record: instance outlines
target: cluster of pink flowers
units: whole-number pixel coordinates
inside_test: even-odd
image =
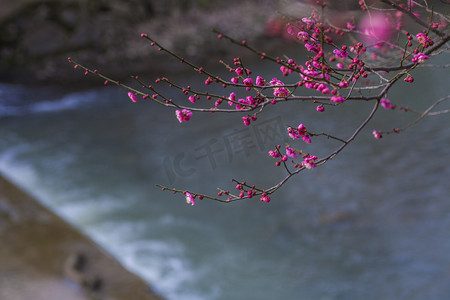
[[[306,127],[302,124],[300,124],[297,128],[297,129],[290,127],[287,128],[288,134],[292,139],[301,139],[305,142],[309,144],[311,143],[311,140],[307,131],[306,132]]]
[[[289,95],[289,92],[287,88],[283,87],[284,85],[284,83],[276,78],[273,78],[270,82],[271,85],[276,86],[280,86],[273,89],[273,95],[276,97],[285,97]]]
[[[242,119],[245,126],[249,126],[251,122],[252,121],[256,121],[257,119],[256,113],[255,115],[249,116],[243,116]]]
[[[180,123],[187,121],[189,121],[192,115],[192,112],[190,110],[186,109],[182,109],[180,112],[180,110],[176,110],[175,113],[177,118]]]
[[[270,156],[274,157],[272,158],[276,158],[280,157],[280,154],[277,147],[277,150],[271,150],[268,152]]]
[[[317,165],[315,163],[318,158],[317,156],[313,155],[311,155],[307,154],[303,156],[304,159],[301,164],[307,169],[311,169],[316,167]]]
[[[275,150],[270,150],[268,153],[271,157],[276,158],[280,158],[281,156],[281,161],[277,161],[275,164],[276,166],[280,166],[281,164],[281,162],[285,162],[289,160],[288,159],[289,157],[294,159],[297,158],[297,153],[302,154],[302,152],[300,151],[298,151],[291,147],[287,145],[285,150],[286,154],[285,155],[281,154],[280,148],[282,147],[279,145],[278,144]],[[293,167],[298,167],[298,164],[297,164]]]
[[[343,48],[341,49],[337,49],[333,50],[333,52],[337,58],[345,58],[349,55],[347,51],[346,52],[347,47],[345,45],[341,47]]]
[[[423,63],[429,59],[429,56],[424,54],[424,53],[421,52],[417,54],[412,58],[412,62],[415,63]]]
[[[411,83],[414,82],[414,78],[409,74],[405,77],[404,81],[407,82]]]
[[[243,198],[246,196],[249,199],[256,195],[256,191],[253,186],[251,189],[247,190],[244,189],[245,182],[242,183],[238,183],[235,188],[238,190],[240,190],[239,196],[238,197],[242,199]],[[228,194],[230,193],[226,192],[224,193]]]
[[[343,97],[339,95],[334,95],[336,96],[332,96],[330,99],[331,102],[338,103],[342,103],[346,101],[347,100]]]
[[[424,33],[418,33],[417,35],[416,33],[416,38],[419,43],[424,47],[422,48],[426,48],[433,45],[435,43]]]
[[[271,198],[264,192],[263,192],[261,197],[260,200],[260,201],[268,203],[269,201],[270,203]]]
[[[297,38],[303,42],[305,43],[309,40],[309,36],[310,37],[308,33],[304,31],[299,31],[297,34]]]
[[[297,154],[296,151],[292,148],[288,146],[286,146],[286,155],[292,158],[297,158]]]

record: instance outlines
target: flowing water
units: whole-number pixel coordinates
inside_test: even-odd
[[[366,103],[346,103],[337,109],[328,108],[324,113],[315,113],[315,105],[291,105],[287,113],[280,104],[248,128],[243,126],[238,115],[194,115],[191,121],[179,125],[172,111],[141,101],[135,105],[127,99],[126,91],[111,87],[68,93],[58,89],[6,85],[0,86],[0,171],[91,237],[129,268],[147,280],[155,290],[168,299],[444,299],[450,295],[450,150],[450,120],[447,114],[428,118],[403,133],[376,140],[370,135],[373,129],[383,130],[402,126],[417,116],[397,111],[382,111],[353,145],[324,166],[301,174],[287,183],[285,188],[274,194],[269,205],[255,200],[223,204],[202,200],[193,207],[186,204],[182,196],[161,191],[154,184],[162,184],[214,193],[216,187],[230,187],[230,178],[244,179],[267,187],[285,175],[266,154],[274,145],[286,142],[285,128],[303,123],[314,131],[327,130],[345,137],[370,109]],[[430,70],[415,80],[426,84],[409,88],[404,84],[389,95],[394,103],[424,109],[433,101],[448,94],[448,86],[433,84],[445,75],[444,69],[435,73]],[[318,136],[304,150],[323,155],[338,145]]]

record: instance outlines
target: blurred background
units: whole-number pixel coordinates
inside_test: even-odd
[[[161,63],[161,57],[157,51],[151,51],[147,43],[139,37],[142,32],[146,32],[165,46],[179,53],[200,61],[217,60],[218,55],[225,53],[227,45],[217,45],[216,35],[211,33],[213,28],[236,34],[236,38],[248,37],[257,40],[264,35],[264,23],[269,17],[276,14],[277,4],[272,1],[210,1],[200,0],[162,1],[134,0],[130,1],[88,0],[73,1],[35,0],[1,0],[0,23],[0,79],[4,80],[28,81],[35,80],[61,83],[74,80],[73,72],[64,64],[68,54],[88,64],[94,64],[113,75],[124,77],[124,71],[153,72],[158,69],[167,69],[171,61]]]
[[[429,299],[444,300],[450,293],[450,204],[449,167],[450,120],[446,114],[425,119],[408,131],[376,140],[371,135],[372,130],[387,130],[405,125],[418,116],[400,111],[381,111],[350,147],[324,166],[296,176],[266,204],[257,199],[229,204],[201,201],[193,208],[186,204],[183,196],[160,191],[155,183],[214,194],[217,187],[231,188],[230,179],[246,180],[257,185],[270,186],[285,175],[266,153],[276,145],[287,142],[285,128],[303,123],[314,132],[324,131],[347,137],[372,109],[365,103],[351,102],[318,114],[312,102],[275,105],[248,128],[243,126],[239,115],[194,114],[191,121],[179,125],[173,111],[143,101],[133,104],[128,99],[126,90],[103,85],[103,81],[84,76],[65,61],[67,56],[116,78],[125,80],[131,74],[143,74],[143,79],[151,83],[157,76],[167,75],[176,82],[202,88],[204,79],[151,48],[138,36],[144,31],[164,45],[206,66],[223,77],[230,75],[216,63],[219,58],[245,55],[240,49],[218,40],[210,29],[217,28],[239,39],[244,38],[277,55],[288,54],[302,61],[305,52],[298,45],[286,42],[276,11],[304,7],[302,3],[262,1],[37,1],[0,1],[1,5],[0,172],[97,242],[128,268],[141,276],[166,299]],[[449,88],[442,80],[449,77],[446,68],[413,70],[414,86],[402,81],[388,96],[394,104],[424,110],[436,100],[449,94]],[[266,78],[281,77],[278,67],[247,55],[244,61],[254,74]],[[311,145],[302,145],[305,151],[321,156],[339,145],[318,136]],[[180,101],[187,97],[171,89],[161,89],[162,93]],[[448,64],[448,55],[430,59],[431,64]]]

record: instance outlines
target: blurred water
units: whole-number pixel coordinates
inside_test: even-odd
[[[404,133],[377,141],[370,135],[373,129],[384,130],[401,126],[412,119],[412,115],[399,112],[382,112],[352,146],[326,165],[295,177],[266,204],[255,200],[229,204],[201,201],[194,207],[186,205],[182,196],[160,191],[154,185],[159,183],[214,193],[217,186],[228,187],[230,178],[245,179],[256,184],[271,185],[284,174],[265,153],[275,145],[285,142],[284,127],[302,122],[315,131],[347,132],[371,109],[360,103],[346,103],[337,114],[330,109],[321,114],[315,112],[315,105],[294,105],[286,112],[284,104],[273,107],[272,114],[262,117],[249,128],[244,128],[238,115],[194,115],[190,122],[178,124],[173,112],[148,103],[130,103],[123,89],[105,88],[67,94],[48,88],[0,85],[0,171],[90,236],[131,269],[142,276],[160,293],[169,299],[445,299],[450,293],[450,172],[448,166],[450,159],[450,121],[446,115],[429,118]],[[404,84],[389,96],[394,103],[423,109],[434,100],[449,94],[448,86],[429,83],[445,75],[445,70],[414,76],[424,85],[407,88]],[[322,155],[337,145],[317,137],[305,150]],[[270,138],[264,140],[264,131]],[[208,158],[207,151],[215,153]]]

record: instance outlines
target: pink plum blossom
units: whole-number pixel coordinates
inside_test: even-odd
[[[286,147],[286,155],[292,158],[296,158],[297,156],[297,155],[294,149],[290,147]]]
[[[307,23],[305,24],[311,25],[315,23],[312,19],[304,17],[303,19],[302,17],[302,22]]]
[[[262,202],[266,202],[266,203],[270,202],[271,199],[270,198],[264,191],[260,199]]]
[[[382,133],[379,131],[373,130],[372,135],[373,133],[373,136],[377,139],[381,139],[382,137]]]
[[[394,29],[391,23],[387,14],[379,12],[380,13],[373,13],[364,15],[361,20],[359,24],[360,31],[363,33],[362,37],[364,44],[373,44],[385,41],[389,41],[394,33]]]
[[[426,48],[434,44],[433,42],[426,34],[422,33],[418,33],[417,35],[416,33],[416,38],[419,43],[425,48]]]
[[[405,82],[409,82],[410,83],[414,82],[414,79],[409,73],[404,80]]]
[[[311,144],[311,140],[309,136],[302,136],[302,140],[308,144]]]
[[[261,76],[257,76],[256,79],[256,85],[259,86],[264,86],[265,82],[263,78]]]
[[[318,112],[323,112],[325,109],[323,105],[321,104],[317,106],[316,109]]]
[[[251,78],[246,78],[243,80],[243,84],[247,86],[253,86],[253,79]]]
[[[349,85],[349,84],[347,80],[343,80],[339,83],[339,87],[343,88],[347,88]]]
[[[196,98],[196,97],[192,95],[191,96],[190,95],[188,99],[191,103],[195,103],[197,99]]]
[[[356,29],[356,25],[355,27],[352,23],[348,22],[346,24],[347,29],[352,30]]]
[[[273,95],[276,97],[285,97],[289,95],[289,92],[287,88],[283,87],[278,87],[280,88],[274,88]],[[284,83],[276,78],[273,78],[270,82],[271,85],[282,86],[284,86]]]
[[[280,155],[278,151],[271,150],[267,153],[269,153],[269,155],[275,158],[281,157],[280,156]]]
[[[339,49],[335,49],[334,51],[333,49],[333,53],[334,53],[336,57],[340,58],[344,58],[348,56],[348,52],[344,50]]]
[[[429,56],[424,54],[424,53],[421,52],[417,54],[413,57],[412,62],[415,63],[422,63],[428,60],[429,58]]]
[[[242,118],[243,122],[245,126],[249,126],[250,124],[250,120],[251,120],[249,116],[245,116],[243,117]]]
[[[395,108],[394,105],[391,104],[390,100],[386,98],[382,98],[380,101],[382,107],[386,109],[393,109]]]
[[[191,205],[192,206],[196,205],[195,204],[195,200],[193,196],[188,192],[183,193],[185,194],[186,203]]]
[[[305,157],[304,155],[304,160],[302,162],[302,166],[303,166],[307,169],[311,169],[316,167],[316,165],[315,163],[317,159],[317,156],[313,155],[306,155]]]
[[[308,33],[303,31],[299,31],[297,34],[297,37],[298,39],[304,41],[302,42],[307,42],[309,38],[309,34]]]
[[[184,110],[176,110],[175,113],[177,118],[180,123],[187,121],[189,121],[191,117],[192,113],[191,111],[187,109],[182,109]]]
[[[130,91],[129,93],[128,91],[128,96],[132,102],[137,102],[137,99],[134,93]]]
[[[337,96],[332,96],[330,100],[331,102],[338,103],[342,103],[346,101],[346,99],[344,97],[336,95]]]

